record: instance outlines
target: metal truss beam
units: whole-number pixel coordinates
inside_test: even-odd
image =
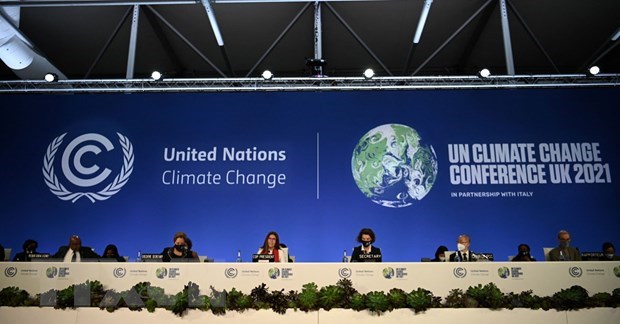
[[[0,81],[0,93],[8,94],[27,93],[110,93],[205,92],[245,92],[268,91],[352,91],[375,90],[430,90],[453,89],[493,89],[576,88],[620,87],[620,74],[602,74],[594,77],[583,74],[573,74],[571,75],[516,75],[492,76],[488,78],[482,78],[475,76],[427,77],[376,77],[369,80],[362,77],[336,78],[331,77],[317,78],[274,78],[270,80],[259,78],[170,79],[155,81],[150,79],[80,80],[62,80],[50,83],[43,81]]]
[[[24,0],[20,1],[10,0],[0,0],[0,6],[31,7],[56,7],[79,6],[122,6],[145,5],[193,5],[198,4],[200,0],[125,0]],[[295,3],[318,2],[353,2],[400,1],[398,0],[212,0],[209,2],[216,4],[266,3]]]

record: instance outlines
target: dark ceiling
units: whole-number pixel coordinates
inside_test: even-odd
[[[323,57],[327,63],[323,74],[336,77],[359,76],[365,68],[371,67],[381,76],[396,75],[471,75],[486,66],[495,74],[507,74],[499,0],[434,0],[419,45],[411,46],[424,0],[388,0],[383,1],[333,1],[322,4],[322,41]],[[227,77],[259,76],[263,69],[270,69],[276,76],[301,77],[310,75],[305,59],[314,56],[314,3],[310,5],[254,71],[250,71],[286,28],[308,3],[307,1],[267,0],[256,3],[229,3],[222,0],[211,2],[224,39],[224,48],[218,47],[203,4],[158,4],[140,6],[134,78],[145,78],[154,70],[162,71],[166,77],[183,78],[202,78],[223,77],[204,58],[208,59]],[[604,73],[620,73],[620,49],[611,38],[620,27],[620,0],[507,0],[510,35],[516,74],[565,74],[582,73],[589,64],[596,63]],[[20,29],[52,63],[70,79],[126,78],[131,19],[127,18],[98,62],[97,57],[125,15],[133,10],[131,5],[87,6],[74,5],[84,1],[64,1],[68,6],[48,7],[44,6],[22,7]],[[13,80],[18,78],[6,65],[0,63],[0,80]],[[194,46],[203,57],[191,49],[159,16],[163,18]],[[87,71],[97,62],[89,76]]]

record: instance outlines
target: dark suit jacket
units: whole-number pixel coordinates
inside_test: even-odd
[[[560,250],[562,250],[566,261],[582,261],[581,256],[578,250],[572,247],[568,247],[563,249],[559,247],[556,247],[549,252],[549,260],[552,261],[560,261]]]
[[[39,252],[34,251],[29,253],[23,252],[17,253],[14,257],[12,261],[17,262],[29,262],[31,261],[29,257],[28,258],[28,254],[36,254]]]
[[[369,254],[364,254],[367,255],[377,255],[380,257],[377,259],[366,259],[362,257],[362,248],[363,247],[359,246],[354,248],[351,257],[351,262],[382,262],[382,259],[381,252],[380,248],[373,246],[371,246],[371,250]]]
[[[457,253],[452,253],[450,256],[450,262],[473,262],[477,261],[477,257],[476,257],[474,252],[470,250],[470,251],[467,252],[467,260],[464,260],[463,256],[460,251],[455,252]]]
[[[173,251],[174,247],[170,247],[168,248],[164,248],[164,249],[161,254],[162,254],[162,261],[165,262],[182,262],[195,261],[199,261],[199,257],[198,257],[197,253],[191,250],[186,250],[184,254],[182,256],[178,256],[173,253]]]
[[[101,257],[90,248],[91,247],[82,246],[79,251],[81,260],[82,259],[97,259]],[[68,251],[69,250],[69,246],[61,246],[57,252],[52,256],[52,258],[59,259],[64,259],[64,258]]]

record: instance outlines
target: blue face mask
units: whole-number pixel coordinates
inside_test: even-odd
[[[565,248],[569,247],[570,243],[570,241],[561,241],[559,245],[561,248]]]

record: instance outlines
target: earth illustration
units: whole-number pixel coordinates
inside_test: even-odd
[[[354,179],[361,192],[375,203],[387,207],[397,208],[409,206],[415,201],[423,199],[429,192],[436,180],[438,169],[436,154],[432,146],[422,146],[421,138],[415,129],[404,125],[396,124],[385,124],[372,129],[364,135],[354,149],[351,166]]]

